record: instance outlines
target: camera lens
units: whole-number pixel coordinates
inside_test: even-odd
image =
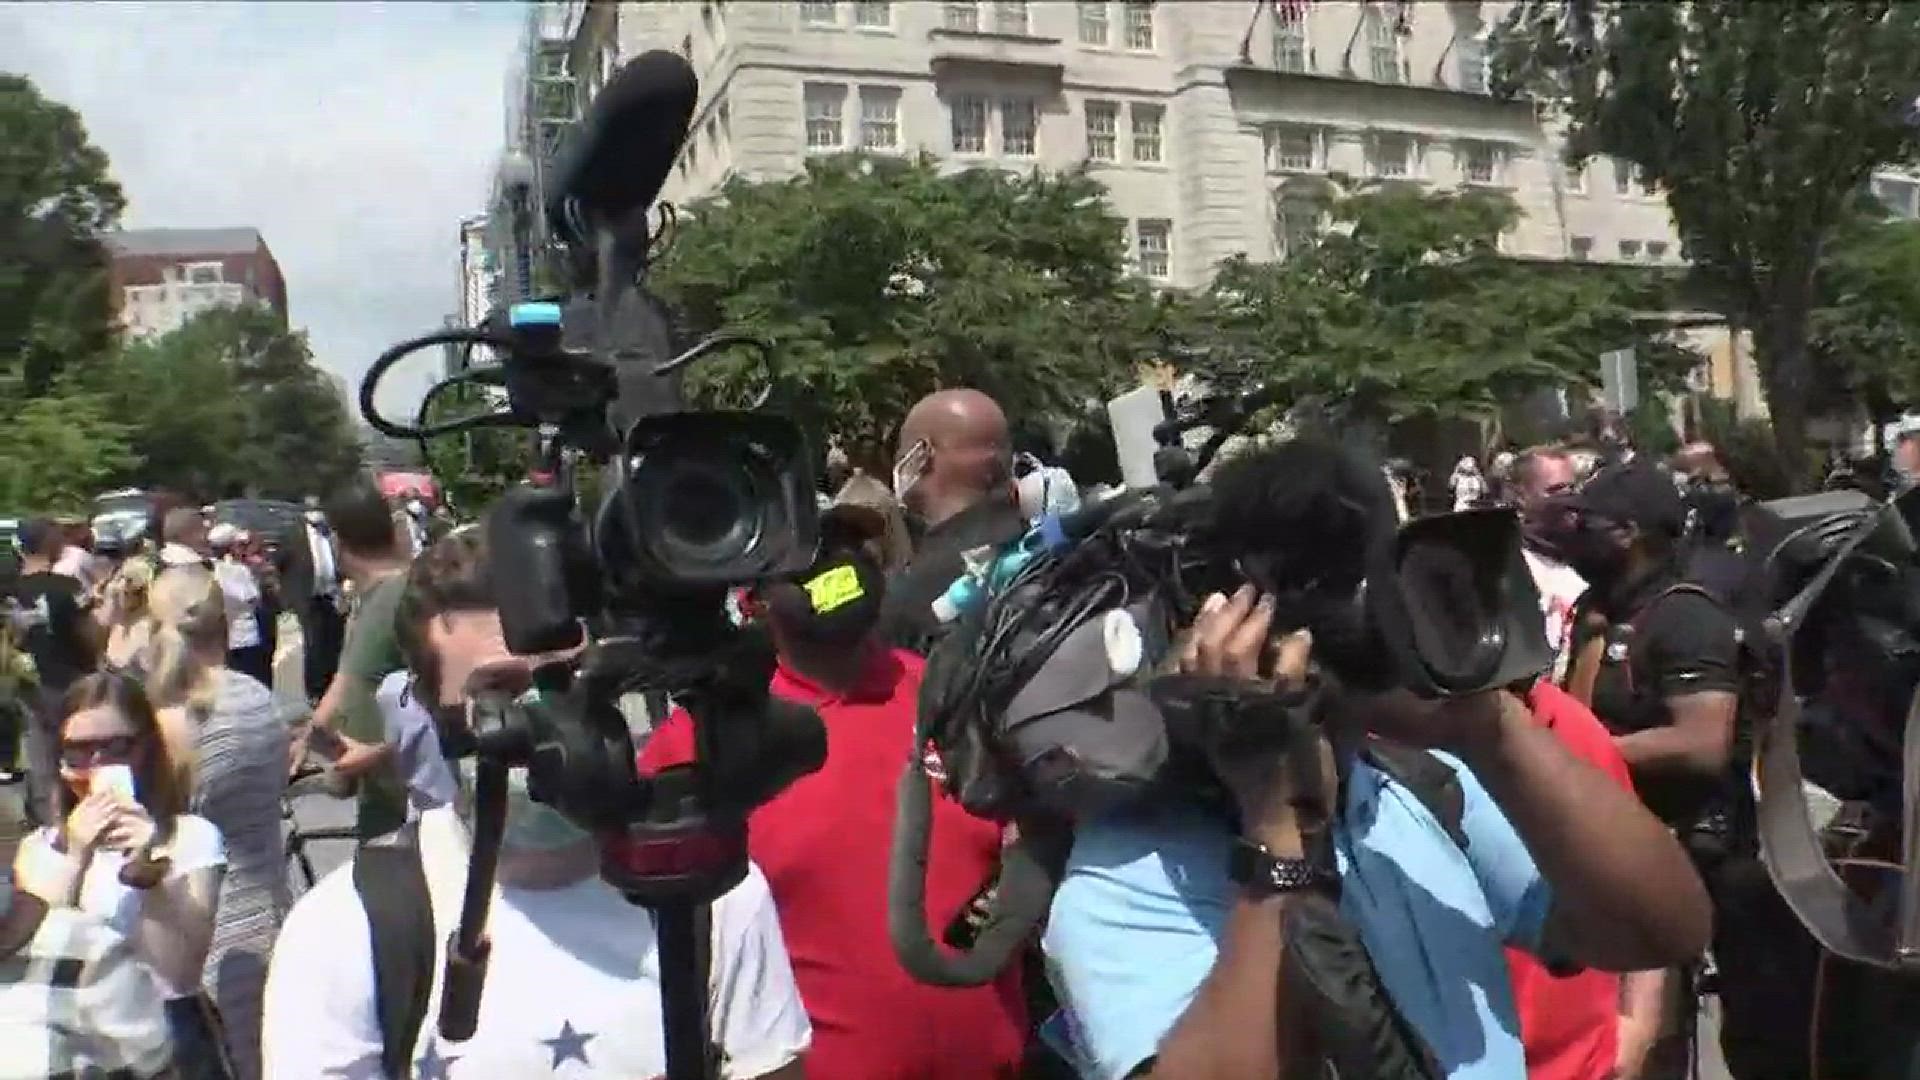
[[[706,461],[688,458],[664,462],[640,472],[638,505],[644,518],[639,531],[657,562],[689,576],[704,570],[734,565],[750,558],[766,526],[762,516],[767,500],[754,473],[739,460]]]

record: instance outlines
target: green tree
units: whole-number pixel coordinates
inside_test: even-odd
[[[1810,354],[1815,360],[1815,405],[1835,410],[1856,403],[1864,406],[1876,426],[1897,417],[1900,407],[1920,400],[1920,221],[1866,220],[1842,229],[1823,255],[1819,301],[1810,318]]]
[[[87,382],[130,425],[132,445],[140,460],[128,481],[213,496],[240,494],[291,499],[328,489],[355,473],[361,457],[344,405],[331,382],[314,364],[304,334],[287,330],[271,310],[259,304],[205,311],[174,332],[149,341],[130,343],[110,360],[86,371]]]
[[[816,434],[838,434],[857,455],[884,441],[917,397],[940,387],[969,385],[993,394],[1015,417],[1073,413],[1133,377],[1133,365],[1152,351],[1145,331],[1159,310],[1148,288],[1126,273],[1122,223],[1105,205],[1103,187],[1083,174],[1013,176],[991,169],[944,176],[931,160],[910,162],[850,156],[810,162],[804,176],[762,184],[733,180],[712,199],[694,205],[655,274],[654,285],[685,317],[683,329],[697,336],[727,327],[773,338],[786,402]],[[694,369],[689,382],[696,397],[739,405],[755,393],[758,367],[747,357],[733,355]]]
[[[1518,210],[1506,196],[1487,192],[1445,193],[1394,185],[1333,200],[1329,208],[1334,225],[1306,250],[1280,263],[1229,260],[1199,303],[1181,316],[1176,335],[1204,356],[1195,372],[1217,383],[1280,384],[1294,400],[1323,397],[1353,416],[1386,423],[1418,416],[1488,419],[1503,405],[1541,387],[1590,386],[1597,380],[1599,352],[1628,345],[1640,350],[1642,378],[1652,390],[1676,384],[1696,358],[1638,332],[1633,313],[1658,307],[1664,282],[1644,271],[1523,262],[1500,254],[1498,237],[1518,221]]]
[[[107,157],[90,142],[82,122],[73,110],[43,97],[28,78],[0,72],[0,214],[0,375],[18,377],[20,393],[31,396],[46,392],[55,376],[71,362],[98,354],[110,346],[113,330],[107,255],[100,236],[116,222],[125,204],[121,190],[109,175]]]
[[[19,378],[0,379],[0,394],[19,402],[0,425],[0,507],[16,513],[81,512],[89,499],[138,462],[131,448],[131,427],[117,419],[112,401],[73,385],[71,380],[59,380],[37,396],[25,397]]]
[[[444,436],[427,441],[425,465],[432,472],[447,503],[462,516],[477,517],[507,488],[526,477],[534,462],[533,433],[525,430],[483,429],[467,433]],[[494,408],[485,390],[471,385],[458,387],[433,395],[426,403],[424,418],[432,424],[490,411]]]
[[[1530,93],[1564,105],[1570,125],[1568,154],[1575,161],[1600,152],[1629,163],[1666,195],[1690,261],[1725,315],[1755,334],[1756,356],[1781,452],[1792,474],[1804,473],[1806,422],[1813,383],[1809,337],[1822,252],[1876,166],[1912,158],[1920,146],[1913,105],[1920,96],[1920,4],[1877,0],[1771,3],[1730,0],[1648,3],[1595,0],[1527,0],[1509,13],[1496,46],[1498,90]]]

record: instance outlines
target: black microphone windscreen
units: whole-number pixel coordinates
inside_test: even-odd
[[[1223,461],[1207,483],[1213,494],[1209,531],[1224,548],[1239,552],[1241,561],[1264,589],[1275,590],[1310,588],[1343,591],[1357,586],[1370,570],[1369,561],[1391,537],[1397,519],[1385,480],[1380,470],[1349,449],[1319,438],[1301,437],[1253,449]]]
[[[553,231],[569,240],[581,240],[566,207],[570,201],[589,217],[615,218],[654,202],[686,137],[699,96],[698,81],[689,63],[675,52],[648,51],[621,67],[598,93],[566,141],[556,163],[556,182],[548,190],[545,211]]]

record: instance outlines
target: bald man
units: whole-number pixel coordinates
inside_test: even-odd
[[[1006,415],[991,397],[975,389],[952,389],[932,393],[913,406],[902,426],[894,467],[894,488],[917,532],[914,557],[890,582],[882,617],[882,633],[895,645],[924,653],[937,640],[941,626],[931,613],[931,605],[965,569],[962,551],[1012,540],[1024,531],[1011,476],[1011,442]]]

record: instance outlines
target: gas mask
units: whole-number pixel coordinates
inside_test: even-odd
[[[591,840],[592,834],[578,826],[559,811],[532,798],[528,789],[527,771],[521,767],[508,772],[507,808],[502,843],[503,850],[523,852],[550,852]],[[457,764],[463,792],[470,795],[475,786],[476,762],[468,757]]]

